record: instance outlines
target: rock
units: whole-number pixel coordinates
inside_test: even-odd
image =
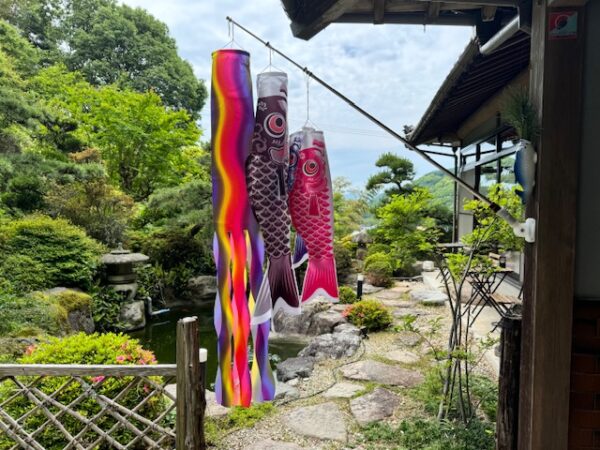
[[[286,442],[280,441],[276,441],[269,439],[259,441],[245,448],[248,450],[302,450],[305,448],[293,443]]]
[[[385,418],[392,416],[400,401],[397,395],[390,391],[384,388],[377,388],[371,393],[351,400],[350,407],[352,413],[359,424],[364,426],[371,422],[379,421]]]
[[[363,295],[370,295],[378,292],[384,289],[384,288],[381,287],[377,287],[367,283],[364,283],[363,286]]]
[[[123,303],[121,306],[119,317],[119,328],[125,331],[129,331],[139,329],[144,327],[146,323],[144,301],[138,300],[140,301],[135,301]]]
[[[309,335],[314,336],[326,333],[331,333],[335,326],[346,321],[342,314],[342,312],[332,308],[333,304],[326,301],[314,301],[303,307],[300,315],[293,316],[285,313],[281,310],[276,313],[273,319],[273,326],[278,334],[291,335]]]
[[[95,331],[95,325],[89,307],[85,307],[87,308],[73,310],[68,313],[68,321],[69,325],[74,332],[84,332],[89,335]]]
[[[354,325],[349,323],[341,323],[334,327],[333,333],[346,333],[358,336],[360,336],[360,329]]]
[[[329,333],[318,336],[311,341],[307,347],[300,351],[299,356],[313,357],[319,360],[332,358],[333,359],[339,359],[343,357],[349,357],[354,354],[360,345],[361,339],[358,335],[349,333],[337,333],[333,334]]]
[[[400,331],[397,335],[396,340],[395,338],[396,343],[405,346],[410,347],[414,347],[418,345],[421,341],[421,337],[417,334],[413,332],[409,331]]]
[[[435,290],[413,290],[410,294],[412,300],[416,301],[425,305],[430,305],[434,306],[443,305],[447,302],[447,295]]]
[[[217,292],[217,280],[215,276],[207,275],[200,276],[194,277],[188,280],[186,288],[186,296],[191,300],[200,301],[209,299],[213,300]]]
[[[223,406],[216,402],[216,397],[215,393],[209,390],[205,390],[206,405],[205,416],[210,417],[220,417],[225,415],[229,413],[230,408]],[[170,384],[165,386],[165,390],[169,393],[176,398],[177,393],[176,390],[176,384]]]
[[[212,417],[221,417],[229,413],[230,409],[229,407],[222,406],[221,404],[217,403],[216,396],[214,392],[206,390],[206,405],[205,416]]]
[[[282,399],[286,398],[290,399],[299,397],[299,393],[296,388],[288,384],[280,381],[276,381],[275,399]]]
[[[362,360],[346,366],[341,369],[342,374],[348,379],[364,381],[370,381],[383,384],[390,385],[408,387],[413,387],[420,383],[423,379],[422,374],[416,371],[371,360]]]
[[[420,360],[419,356],[409,351],[398,349],[400,350],[394,350],[387,353],[383,356],[387,359],[398,362],[408,364],[414,364]]]
[[[343,415],[337,404],[333,402],[328,402],[312,406],[300,407],[293,410],[284,416],[284,422],[293,431],[301,435],[320,439],[346,442],[347,438],[347,433]]]
[[[433,261],[423,261],[422,264],[422,270],[426,272],[431,272],[435,270],[435,265]]]
[[[352,397],[356,394],[364,389],[363,385],[353,383],[345,382],[339,382],[323,393],[323,397],[328,398],[348,398]]]
[[[288,381],[287,382],[288,385],[291,386],[297,386],[299,384],[300,380],[299,378],[295,378]]]
[[[310,376],[314,368],[315,358],[307,356],[300,356],[298,357],[290,358],[278,364],[277,365],[277,379],[284,382],[299,377],[306,378]]]
[[[340,312],[330,309],[329,310],[320,312],[314,315],[312,319],[311,327],[309,329],[310,335],[319,335],[327,333],[331,333],[336,326],[347,321]]]

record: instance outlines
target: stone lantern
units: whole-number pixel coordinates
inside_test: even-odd
[[[144,327],[146,322],[145,313],[145,304],[143,300],[135,300],[138,286],[134,269],[134,264],[148,261],[149,257],[140,253],[134,253],[124,249],[120,243],[118,248],[113,250],[109,253],[102,256],[101,261],[106,267],[108,286],[123,295],[123,303],[121,307],[119,320],[124,330],[131,330]]]

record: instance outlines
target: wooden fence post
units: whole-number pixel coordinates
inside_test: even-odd
[[[177,326],[177,346],[176,351],[177,373],[177,391],[176,446],[177,450],[205,450],[206,446],[203,426],[206,403],[204,385],[200,373],[198,327],[198,321],[196,317],[190,317],[179,320]]]
[[[499,394],[497,412],[497,425],[496,429],[497,439],[496,450],[517,450],[518,436],[519,387],[520,373],[521,338],[521,318],[511,317],[506,317],[501,319],[500,325],[501,329],[501,350],[499,382]]]

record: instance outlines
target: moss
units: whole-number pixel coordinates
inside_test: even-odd
[[[208,417],[205,421],[205,433],[207,441],[211,444],[216,445],[227,435],[236,430],[242,428],[251,428],[258,422],[264,418],[274,413],[276,410],[275,406],[269,402],[255,404],[247,408],[239,407],[233,407],[227,415],[223,417],[213,418]]]
[[[91,295],[78,291],[67,289],[67,290],[51,295],[51,298],[58,303],[61,307],[65,309],[67,313],[77,310],[82,310],[91,308],[92,299]]]

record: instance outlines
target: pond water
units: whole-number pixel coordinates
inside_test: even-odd
[[[199,334],[200,346],[208,350],[207,373],[207,387],[213,383],[216,375],[217,365],[216,342],[217,338],[213,323],[213,307],[189,305],[177,307],[168,312],[157,317],[147,324],[145,328],[140,330],[127,333],[140,341],[143,347],[153,351],[159,363],[167,364],[176,362],[176,325],[178,320],[185,317],[196,316],[199,321]],[[297,342],[278,342],[269,343],[269,348],[272,360],[285,360],[296,355],[305,345]]]

